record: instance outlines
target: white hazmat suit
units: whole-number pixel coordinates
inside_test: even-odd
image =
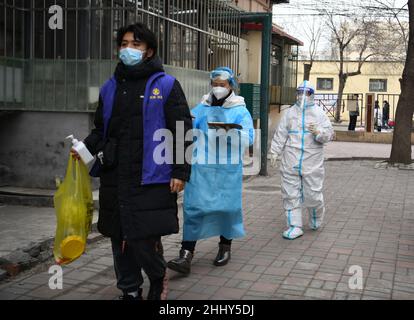
[[[286,212],[288,229],[283,234],[284,238],[292,240],[303,235],[302,212],[302,207],[307,209],[309,214],[309,225],[311,229],[316,230],[321,226],[325,212],[324,200],[322,192],[324,177],[324,162],[323,145],[333,139],[334,132],[330,121],[322,108],[314,105],[314,87],[306,80],[297,90],[298,96],[297,102],[284,113],[272,141],[271,152],[273,158],[281,156],[281,163],[280,170],[282,181],[282,191],[283,205]]]

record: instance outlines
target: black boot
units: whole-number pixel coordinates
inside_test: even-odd
[[[168,282],[169,278],[167,272],[164,277],[160,279],[156,280],[150,280],[150,287],[148,295],[147,300],[167,300],[168,288]]]
[[[219,244],[219,250],[217,255],[214,261],[214,265],[217,266],[223,266],[227,264],[230,261],[231,257],[231,245],[227,244]]]
[[[123,295],[119,297],[119,300],[132,300],[130,301],[137,300],[143,300],[142,294],[143,290],[141,288],[137,290],[139,291],[133,292],[128,292],[130,293],[124,292]]]
[[[191,271],[191,263],[193,256],[193,254],[189,251],[184,249],[180,249],[179,257],[169,261],[167,265],[170,269],[180,273],[188,275]]]

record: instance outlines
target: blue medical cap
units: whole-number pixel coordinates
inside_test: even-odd
[[[237,82],[235,78],[233,70],[227,67],[219,67],[217,68],[211,72],[210,77],[211,80],[219,79],[222,80],[227,80],[232,88],[237,88]]]

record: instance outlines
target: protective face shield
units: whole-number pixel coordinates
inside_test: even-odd
[[[300,109],[302,109],[309,106],[314,105],[314,95],[315,91],[313,86],[311,85],[309,81],[304,81],[297,89],[297,100],[296,104],[302,108]]]
[[[130,48],[129,47],[120,50],[119,55],[120,60],[127,66],[134,66],[142,62],[143,58],[145,52],[141,50]]]
[[[230,90],[224,87],[213,87],[212,92],[217,99],[220,100],[224,98],[229,95],[230,91]]]
[[[237,89],[237,84],[236,80],[234,76],[234,72],[229,68],[225,67],[219,67],[211,72],[210,76],[210,80],[212,81],[217,80],[224,80],[228,81],[230,85],[233,89]]]

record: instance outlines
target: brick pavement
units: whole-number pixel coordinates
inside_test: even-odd
[[[327,211],[325,227],[316,233],[306,228],[304,236],[294,241],[283,240],[281,234],[286,226],[280,194],[279,174],[273,168],[269,177],[257,177],[245,182],[244,199],[244,210],[247,235],[244,239],[234,241],[231,263],[223,267],[215,267],[211,264],[216,254],[218,238],[201,241],[197,247],[191,276],[184,277],[171,271],[169,298],[173,300],[242,299],[348,299],[352,300],[367,299],[414,299],[414,178],[414,172],[395,169],[374,169],[375,161],[339,161],[326,163],[327,178],[325,186],[325,195]],[[91,246],[86,254],[64,269],[64,290],[53,291],[48,288],[49,277],[46,265],[0,285],[0,299],[114,299],[120,294],[115,286],[114,274],[109,242],[105,240]],[[360,266],[363,271],[363,290],[350,289],[348,283],[351,276],[348,269],[354,265]],[[174,235],[163,239],[167,259],[175,257],[180,247],[180,235]],[[149,289],[147,280],[143,291]]]

